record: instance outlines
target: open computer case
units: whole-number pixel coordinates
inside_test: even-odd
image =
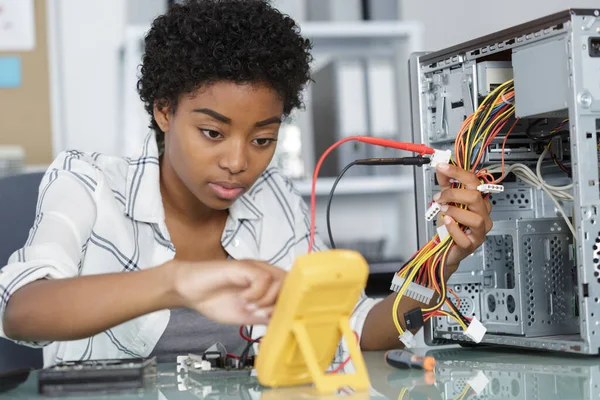
[[[458,270],[450,279],[449,286],[460,298],[460,310],[464,315],[477,317],[488,329],[482,343],[590,354],[600,353],[600,185],[599,169],[600,151],[600,9],[571,9],[436,52],[413,54],[409,62],[413,141],[439,149],[453,149],[455,137],[466,117],[473,113],[482,99],[503,82],[514,78],[516,126],[503,146],[504,137],[501,133],[485,150],[485,166],[498,165],[503,157],[506,165],[523,164],[543,177],[546,187],[531,185],[509,173],[504,183],[504,192],[491,195],[493,227],[483,246],[462,262]],[[429,344],[470,342],[451,318],[436,317],[426,326],[425,337]],[[415,169],[417,215],[424,215],[433,195],[439,191],[433,169]],[[423,245],[436,233],[435,221],[427,222],[421,217],[418,228],[419,247]],[[562,197],[553,192],[552,187],[563,188]],[[545,146],[548,150],[540,161]]]

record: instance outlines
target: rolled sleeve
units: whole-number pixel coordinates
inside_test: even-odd
[[[23,247],[12,254],[7,265],[0,269],[0,336],[7,338],[3,328],[4,314],[12,295],[21,288],[30,283],[42,279],[60,279],[79,276],[82,256],[96,218],[95,194],[98,185],[97,176],[93,167],[89,166],[86,174],[57,169],[56,165],[65,165],[66,154],[56,160],[45,175],[40,185],[35,221],[31,229],[27,240]],[[18,342],[33,347],[41,347],[50,342]],[[69,160],[71,166],[74,160]]]
[[[363,291],[360,298],[355,307],[350,319],[350,324],[351,328],[357,335],[359,346],[363,331],[365,321],[371,309],[383,299],[376,299],[368,297]],[[336,357],[334,365],[338,365],[349,357],[349,350],[346,342],[342,340],[338,349],[338,353]],[[354,368],[351,361],[344,366],[344,372],[354,372]]]

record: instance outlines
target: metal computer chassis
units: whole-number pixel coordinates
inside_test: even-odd
[[[451,149],[462,120],[477,108],[480,100],[499,83],[511,78],[515,80],[515,115],[523,126],[514,129],[523,131],[527,119],[569,120],[569,137],[552,144],[560,158],[571,163],[574,202],[564,204],[577,231],[574,239],[564,221],[541,191],[518,182],[507,183],[505,193],[495,196],[492,216],[495,225],[484,246],[463,262],[448,284],[462,297],[461,312],[478,317],[488,329],[482,343],[590,354],[598,354],[600,347],[600,200],[598,165],[598,133],[600,123],[600,9],[571,9],[436,52],[413,54],[409,63],[413,134],[413,141],[440,149]],[[454,342],[469,343],[460,329],[444,319],[438,318],[426,326],[425,339],[430,344]],[[417,215],[423,216],[437,189],[432,169],[415,169]],[[507,162],[533,162],[538,156],[536,145],[525,137],[511,134],[504,154]],[[418,242],[421,247],[435,234],[435,226],[418,217]],[[487,163],[498,163],[500,147],[496,144],[487,149],[485,157]],[[549,174],[553,184],[567,177]]]

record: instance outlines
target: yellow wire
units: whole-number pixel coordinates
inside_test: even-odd
[[[406,388],[402,388],[402,389],[399,394],[398,399],[399,400],[403,400],[405,395],[408,391],[408,389]]]
[[[401,325],[398,318],[398,310],[399,304],[407,289],[409,285],[413,280],[420,268],[414,268],[411,272],[409,276],[405,280],[403,284],[399,290],[397,295],[393,304],[392,311],[393,321],[400,335],[404,334],[404,330]],[[450,241],[452,236],[448,235],[437,247]],[[444,257],[442,261],[444,263],[446,258],[450,248],[448,245],[444,253]],[[445,283],[443,278],[442,281],[442,285],[445,289]],[[422,263],[419,267],[423,267]],[[430,257],[425,258],[429,259]]]
[[[493,99],[496,99],[499,94],[503,93],[503,90],[513,82],[513,80],[510,80],[500,85],[495,89],[485,98],[476,111],[474,116],[471,120],[465,139],[465,148],[469,148],[469,141],[474,124],[480,112],[485,108],[484,106]],[[494,103],[492,103],[488,110],[484,119],[484,121],[487,121],[494,107]],[[464,155],[463,166],[468,166],[467,162],[469,159],[466,151]]]
[[[444,240],[440,240],[437,234],[396,274],[404,279],[392,306],[392,315],[394,324],[401,336],[404,332],[398,317],[398,310],[400,302],[407,290],[409,285],[415,278],[422,268],[429,268],[427,275],[429,279],[428,287],[433,288],[439,295],[439,301],[435,306],[421,310],[426,313],[436,311],[444,316],[453,318],[465,331],[468,327],[453,307],[449,311],[441,310],[445,302],[451,301],[447,299],[447,285],[444,276],[439,277],[440,286],[436,287],[434,282],[438,282],[435,276],[435,266],[440,263],[444,267],[453,244],[452,238],[449,234]],[[463,123],[459,135],[464,135],[460,139],[462,143],[456,147],[456,152],[455,156],[463,158],[463,168],[471,170],[471,160],[478,160],[485,150],[483,145],[476,149],[479,143],[485,144],[493,131],[501,124],[505,123],[514,113],[515,107],[511,105],[501,113],[491,117],[492,111],[499,105],[506,102],[504,96],[513,92],[513,80],[509,80],[496,88],[485,98],[474,113]],[[476,122],[485,110],[485,114],[482,120]],[[466,205],[458,205],[461,209],[466,209]],[[460,184],[456,187],[464,188],[464,185]],[[443,275],[442,267],[438,272]],[[466,388],[463,395],[468,392],[468,388]]]
[[[465,388],[464,386],[463,390],[456,399],[457,400],[463,400],[468,392],[470,387],[468,384],[465,384]]]
[[[513,80],[510,80],[500,85],[489,94],[483,101],[475,112],[473,117],[470,122],[465,141],[465,145],[468,145],[471,132],[473,128],[475,122],[480,112],[484,109],[488,102],[497,97],[497,92],[500,93],[505,87],[510,85]],[[494,108],[491,106],[490,111]],[[466,165],[466,158],[465,163]],[[486,119],[487,121],[487,116]]]
[[[468,328],[466,324],[462,321],[455,315],[450,313],[443,310],[438,310],[438,312],[444,314],[444,316],[453,318],[465,331]]]

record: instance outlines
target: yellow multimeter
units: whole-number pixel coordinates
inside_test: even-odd
[[[298,257],[293,267],[286,277],[265,335],[261,341],[255,365],[259,382],[264,386],[277,387],[314,383],[316,390],[321,393],[331,393],[344,386],[350,386],[356,390],[368,390],[370,384],[363,358],[349,323],[349,319],[367,281],[369,270],[368,265],[362,256],[357,252],[345,250],[332,250],[324,252],[312,253]],[[332,361],[342,336],[348,346],[355,372],[354,374],[327,374],[325,371]]]

